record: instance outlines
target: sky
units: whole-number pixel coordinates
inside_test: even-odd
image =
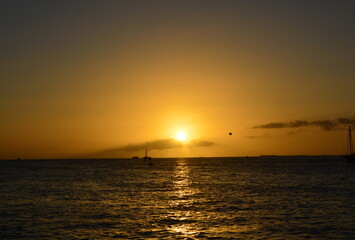
[[[143,156],[146,146],[151,157],[193,157],[279,155],[346,154],[347,129],[349,125],[355,128],[355,49],[354,44],[355,2],[351,0],[299,0],[295,1],[227,0],[129,0],[125,1],[95,0],[78,1],[16,0],[0,0],[0,159],[32,158],[86,158]],[[187,136],[185,139],[176,140],[177,133]]]

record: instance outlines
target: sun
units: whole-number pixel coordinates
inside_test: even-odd
[[[177,132],[175,138],[176,140],[180,141],[184,141],[186,138],[186,134],[187,133],[183,132],[179,131],[181,132]]]

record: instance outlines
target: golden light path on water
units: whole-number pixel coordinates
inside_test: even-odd
[[[200,233],[196,230],[195,221],[198,217],[199,213],[194,211],[194,212],[185,209],[190,208],[192,204],[196,201],[194,195],[199,193],[199,189],[192,187],[192,181],[190,177],[191,172],[191,168],[188,164],[186,159],[179,159],[176,166],[174,170],[174,174],[173,185],[174,183],[173,199],[170,204],[173,209],[176,209],[176,211],[171,212],[175,220],[181,222],[181,224],[174,225],[168,230],[177,234],[182,235],[188,237],[192,237]]]
[[[218,191],[210,189],[211,192],[206,194],[206,189],[201,189],[201,180],[208,185],[214,181],[207,173],[206,179],[202,179],[204,174],[198,173],[196,171],[190,164],[188,159],[181,158],[177,160],[173,176],[173,189],[171,199],[169,204],[171,210],[168,217],[178,224],[173,224],[167,228],[168,231],[179,237],[185,237],[189,239],[196,239],[207,234],[218,236],[218,234],[224,234],[228,233],[237,236],[243,232],[252,231],[260,227],[258,223],[240,224],[231,224],[227,227],[214,220],[219,219],[222,221],[233,221],[232,219],[244,218],[244,216],[236,211],[231,212],[227,210],[221,212],[211,211],[211,206],[210,205],[220,201],[219,198],[223,198],[223,194]],[[230,190],[226,189],[227,193]]]

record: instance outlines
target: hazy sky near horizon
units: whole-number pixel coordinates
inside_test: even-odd
[[[0,80],[0,159],[15,158],[108,157],[142,156],[146,142],[151,144],[150,154],[154,157],[195,156],[229,156],[271,154],[343,154],[346,150],[346,126],[355,124],[355,62],[354,1],[336,0],[259,1],[161,0],[93,1],[0,0]],[[183,143],[172,140],[178,131],[186,132],[187,138]]]

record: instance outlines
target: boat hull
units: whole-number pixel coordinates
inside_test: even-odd
[[[355,155],[353,154],[349,155],[345,155],[344,158],[345,158],[347,162],[355,163]]]

